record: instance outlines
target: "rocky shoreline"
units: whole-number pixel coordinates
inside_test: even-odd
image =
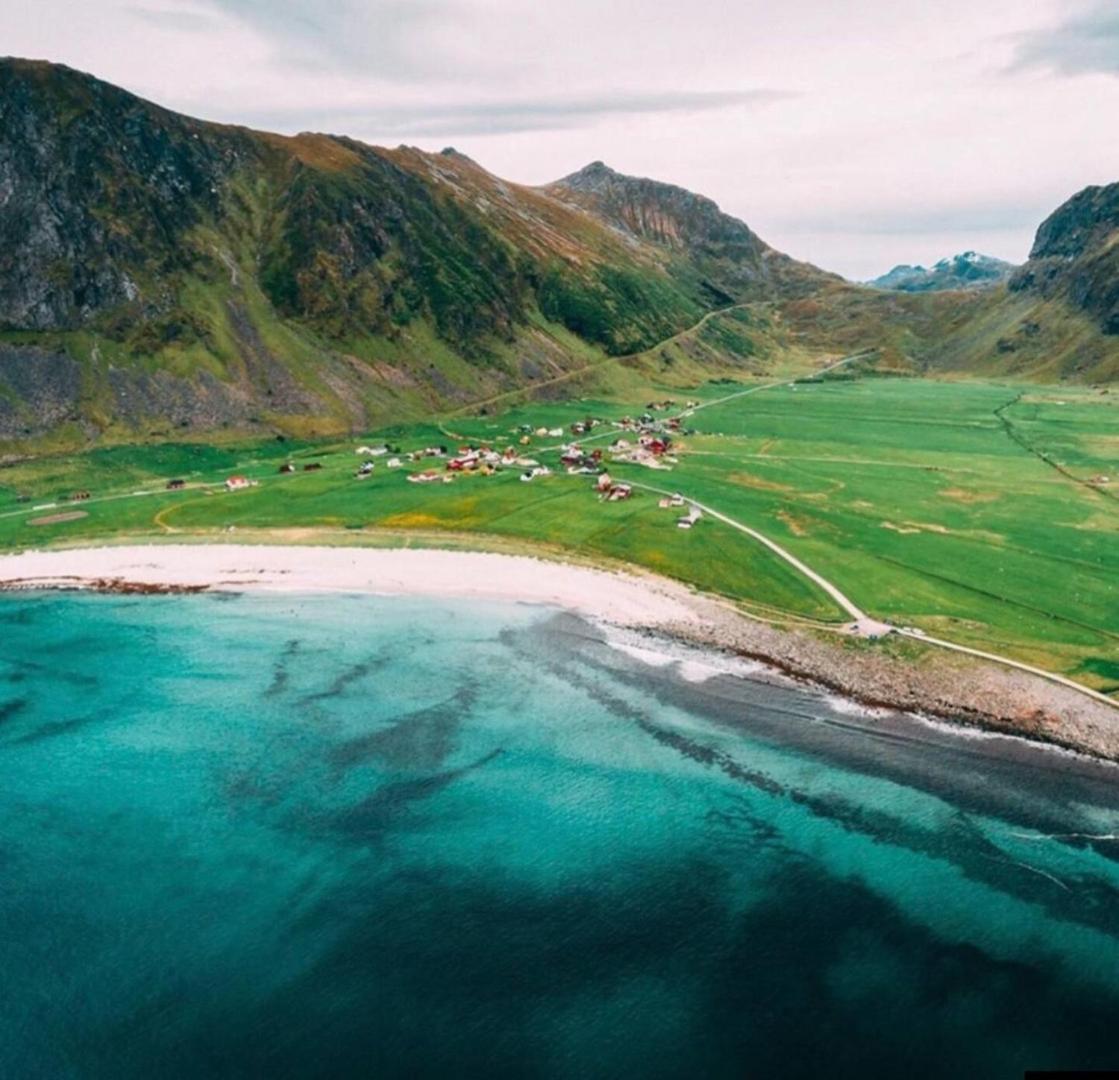
[[[227,593],[251,589],[446,596],[526,602],[562,607],[655,643],[676,643],[757,662],[803,684],[833,693],[867,708],[911,713],[989,732],[1014,736],[1119,763],[1119,707],[1029,673],[905,638],[905,657],[890,649],[888,642],[870,643],[838,633],[775,626],[741,614],[726,603],[691,592],[682,585],[647,574],[621,574],[522,556],[436,550],[214,545],[83,549],[0,556],[0,590],[65,589],[136,595]]]
[[[650,631],[648,635],[764,664],[805,685],[821,688],[869,708],[907,712],[992,733],[1017,737],[1119,763],[1119,704],[1111,707],[1069,688],[1017,670],[927,646],[918,662],[890,655],[879,649],[852,649],[849,639],[826,640],[823,635],[778,627],[722,611],[704,624],[680,623]]]

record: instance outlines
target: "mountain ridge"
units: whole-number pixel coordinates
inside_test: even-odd
[[[920,292],[990,288],[1007,280],[1016,269],[1015,264],[970,250],[940,260],[929,268],[919,265],[899,264],[886,273],[865,283],[872,288],[889,289],[907,292]]]
[[[344,136],[310,133],[288,136],[192,119],[72,69],[42,61],[0,60],[0,445],[56,444],[222,430],[323,436],[540,387],[591,387],[607,358],[649,354],[650,373],[676,380],[756,370],[784,350],[806,359],[850,344],[879,344],[901,370],[936,367],[944,324],[955,326],[948,353],[961,369],[1035,371],[1054,377],[1114,377],[1113,352],[1093,338],[1075,313],[1110,311],[1107,281],[1111,204],[1106,197],[1049,226],[1029,264],[980,300],[915,298],[904,305],[779,252],[704,196],[653,179],[624,176],[598,161],[541,188],[504,181],[459,151],[374,147]],[[678,364],[649,352],[702,324],[705,334]],[[1061,247],[1073,232],[1093,248],[1070,257]],[[704,318],[726,308],[751,308],[737,320]]]

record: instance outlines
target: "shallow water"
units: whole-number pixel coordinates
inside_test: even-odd
[[[796,1076],[1017,1077],[1025,1067],[1119,1067],[1119,771],[1002,739],[964,737],[899,717],[872,717],[801,688],[723,674],[700,682],[695,662],[653,666],[609,646],[573,616],[526,606],[327,596],[127,597],[40,595],[0,597],[0,976],[0,1074],[7,1076]]]

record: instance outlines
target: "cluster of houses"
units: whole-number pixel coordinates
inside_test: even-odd
[[[564,432],[562,427],[549,428],[542,426],[534,428],[531,424],[523,424],[512,430],[513,434],[521,436],[521,442],[524,443],[526,439],[534,436],[542,438],[546,437],[559,438],[563,436]]]
[[[455,477],[447,473],[443,473],[433,469],[429,469],[418,473],[412,473],[407,476],[408,481],[414,483],[451,483]]]
[[[589,434],[593,429],[599,425],[601,421],[589,417],[582,421],[573,422],[570,426],[570,433],[577,436]]]
[[[488,446],[461,446],[456,456],[448,461],[446,466],[448,470],[459,472],[474,472],[484,475],[492,475],[505,468],[518,467],[534,471],[540,475],[547,475],[549,470],[540,471],[539,462],[532,458],[524,456],[511,444],[500,451]],[[530,478],[526,472],[521,478]]]
[[[601,460],[603,455],[601,450],[586,451],[577,443],[571,443],[561,449],[560,460],[570,475],[596,475],[602,472]]]
[[[671,438],[664,434],[641,434],[634,442],[620,437],[612,443],[610,449],[614,460],[628,462],[656,469],[666,469],[677,463],[677,458],[670,453],[673,445]]]
[[[514,446],[510,445],[499,451],[489,446],[464,445],[459,447],[454,456],[446,459],[443,472],[432,469],[408,475],[408,481],[418,483],[451,482],[456,474],[491,476],[507,468],[517,467],[527,470],[521,475],[521,480],[530,480],[540,476],[550,475],[550,470],[541,466],[538,461],[522,455]],[[420,460],[426,457],[444,458],[448,452],[444,446],[417,452],[408,456],[408,460]],[[397,457],[387,463],[388,467],[398,467],[402,462]]]

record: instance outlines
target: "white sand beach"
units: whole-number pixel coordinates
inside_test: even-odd
[[[0,588],[109,588],[124,585],[239,591],[249,589],[300,592],[333,592],[473,598],[555,605],[601,621],[652,628],[697,621],[700,602],[684,587],[650,575],[616,573],[522,556],[442,550],[327,547],[323,546],[177,545],[151,545],[26,552],[0,556]]]

